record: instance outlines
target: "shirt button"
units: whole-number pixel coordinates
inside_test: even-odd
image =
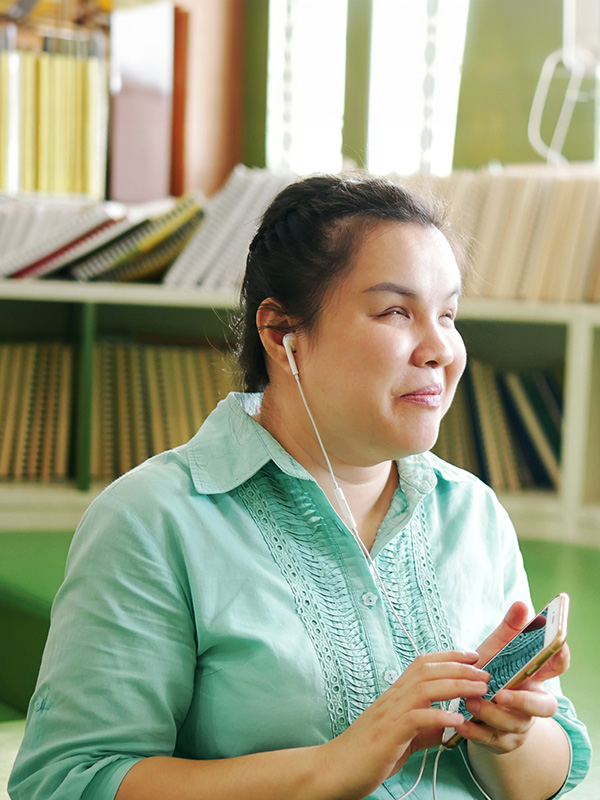
[[[362,596],[362,600],[365,606],[372,607],[376,605],[378,599],[376,595],[372,592],[365,592]]]
[[[383,677],[386,682],[391,685],[395,683],[399,679],[400,675],[398,671],[394,669],[389,669],[385,671]]]

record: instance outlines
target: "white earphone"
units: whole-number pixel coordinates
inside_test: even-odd
[[[284,347],[293,376],[298,378],[298,368],[293,354],[296,350],[295,345],[295,333],[286,333],[283,338],[282,343]]]

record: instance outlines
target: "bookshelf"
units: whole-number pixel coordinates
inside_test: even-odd
[[[90,355],[95,344],[117,335],[153,334],[155,341],[190,340],[221,343],[227,340],[228,321],[237,301],[231,292],[212,292],[159,285],[138,285],[52,281],[0,281],[0,342],[20,336],[64,336],[74,343],[77,354],[74,371],[74,423],[76,427],[73,479],[59,485],[0,482],[0,529],[62,529],[75,525],[91,499],[104,485],[90,481],[89,461],[91,429],[90,422],[92,386]],[[562,426],[563,442],[559,484],[557,490],[529,490],[500,493],[502,499],[521,536],[574,542],[590,546],[600,546],[600,486],[596,477],[600,469],[600,415],[594,399],[600,390],[600,307],[592,304],[464,298],[458,323],[471,357],[501,369],[560,369],[564,375],[563,418]]]
[[[68,480],[38,481],[0,481],[0,529],[62,529],[74,526],[91,499],[108,481],[94,482],[92,464],[94,425],[94,387],[103,384],[94,367],[101,347],[118,351],[120,345],[142,348],[146,345],[153,355],[166,344],[174,351],[216,350],[226,343],[229,315],[234,306],[234,298],[223,293],[199,293],[153,285],[86,284],[24,280],[18,282],[0,281],[0,342],[60,341],[69,345],[73,353],[70,426],[70,467]],[[124,388],[114,384],[109,399],[116,415],[122,413],[123,404],[131,399]],[[132,410],[132,418],[138,420],[144,416]],[[210,407],[217,400],[208,398]]]

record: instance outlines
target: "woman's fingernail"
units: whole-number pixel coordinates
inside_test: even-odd
[[[472,713],[476,713],[480,710],[481,706],[481,701],[476,698],[470,698],[467,702],[468,709]]]

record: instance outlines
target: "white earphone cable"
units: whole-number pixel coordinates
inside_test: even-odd
[[[372,557],[368,549],[360,537],[357,526],[346,499],[341,488],[338,484],[313,416],[308,405],[298,374],[294,375],[302,400],[310,420],[333,483],[335,497],[338,501],[343,517],[364,555],[380,587],[392,613],[404,632],[415,651],[416,655],[420,656],[420,651],[396,610]]]
[[[341,514],[348,527],[364,555],[370,568],[380,587],[392,613],[410,642],[418,657],[420,652],[414,640],[411,636],[399,615],[384,584],[380,574],[368,549],[360,537],[357,526],[342,489],[338,484],[329,458],[326,451],[313,416],[308,405],[300,380],[297,368],[292,354],[286,345],[286,350],[299,391],[303,403],[313,428],[317,440],[333,483],[334,495],[339,503]],[[413,785],[396,800],[405,800],[418,786],[423,776],[429,752],[428,748],[424,753],[419,772]],[[433,800],[437,800],[437,773],[442,752],[448,749],[440,745],[434,762],[432,780]],[[486,800],[491,800],[477,780],[461,748],[458,749],[472,779]]]

